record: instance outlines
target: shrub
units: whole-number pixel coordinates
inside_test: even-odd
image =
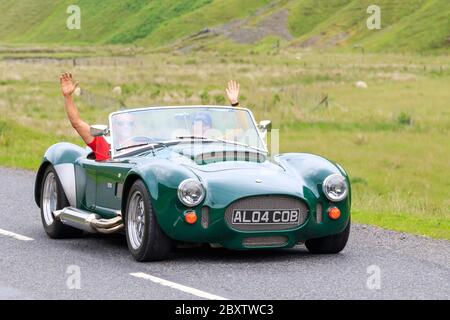
[[[397,123],[401,125],[405,125],[412,126],[413,124],[413,120],[411,115],[406,112],[402,112],[398,115],[397,119]]]
[[[200,97],[202,104],[207,104],[209,103],[209,99],[210,99],[208,91],[205,90],[201,92]]]
[[[226,101],[224,96],[222,95],[216,95],[215,97],[214,95],[214,100],[217,105],[225,105]]]

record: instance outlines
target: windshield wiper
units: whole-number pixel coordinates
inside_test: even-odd
[[[153,143],[147,142],[145,143],[135,144],[133,145],[121,147],[116,149],[116,151],[120,151],[128,149],[142,146],[146,146],[150,144],[154,144]]]
[[[214,138],[201,136],[178,136],[177,139],[187,139],[208,140],[222,142],[227,144],[231,144],[236,145],[247,147],[255,150],[258,151],[267,153],[267,151],[259,148],[258,147],[254,147],[247,144],[235,141],[222,139],[218,138]]]
[[[247,147],[253,149],[257,151],[263,152],[267,152],[267,151],[247,144],[231,140],[227,140],[218,138],[210,138],[216,141],[219,141],[224,143],[233,144],[235,145]]]
[[[132,145],[123,147],[116,149],[116,151],[120,151],[132,148],[144,146],[150,146],[154,148],[157,147],[167,147],[167,144],[163,142],[147,142],[145,143],[136,144]]]
[[[156,148],[160,148],[162,147],[167,148],[169,144],[162,142],[147,142],[149,143],[136,144],[136,145],[120,148],[120,150],[115,150],[118,151],[140,146],[143,147],[136,150],[134,150],[130,151],[123,154],[117,155],[116,158],[120,158],[133,156],[145,153],[147,151],[155,152]]]
[[[191,135],[193,136],[178,136],[175,138],[180,139],[195,139],[206,140],[211,139],[203,136],[195,136]]]

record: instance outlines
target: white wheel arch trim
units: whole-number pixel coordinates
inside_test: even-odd
[[[60,164],[53,166],[57,174],[68,201],[72,207],[76,207],[76,193],[75,172],[75,168],[73,164],[69,163],[63,163],[65,164]]]

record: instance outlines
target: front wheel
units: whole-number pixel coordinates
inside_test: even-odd
[[[344,249],[347,243],[349,237],[350,229],[351,224],[349,219],[349,221],[346,228],[340,233],[334,235],[308,240],[305,243],[305,244],[310,253],[327,254],[334,254],[338,253]]]
[[[140,262],[151,261],[155,261],[167,259],[171,255],[173,244],[172,240],[166,236],[157,223],[156,217],[152,207],[149,194],[145,185],[142,180],[137,180],[132,186],[128,195],[125,216],[125,228],[128,247],[133,257]]]
[[[45,169],[44,177],[42,181],[40,202],[41,216],[42,223],[45,231],[50,238],[58,239],[65,238],[77,237],[81,235],[83,231],[65,225],[60,221],[55,218],[53,212],[64,208],[70,206],[55,170],[51,164]]]

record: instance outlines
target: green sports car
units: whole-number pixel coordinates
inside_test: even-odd
[[[108,140],[110,144],[110,160],[97,161],[92,150],[68,143],[56,143],[46,151],[35,181],[35,201],[40,208],[44,229],[51,239],[77,236],[85,232],[106,234],[124,232],[131,255],[140,262],[167,259],[177,243],[196,243],[241,250],[279,248],[288,248],[304,242],[311,253],[339,253],[345,246],[349,237],[351,196],[349,178],[342,167],[319,156],[303,153],[269,154],[266,143],[271,121],[256,123],[249,109],[217,106],[184,106],[180,107],[152,107],[114,112],[109,117],[109,126],[91,126],[92,136]],[[271,140],[272,152],[276,147],[276,141]]]

